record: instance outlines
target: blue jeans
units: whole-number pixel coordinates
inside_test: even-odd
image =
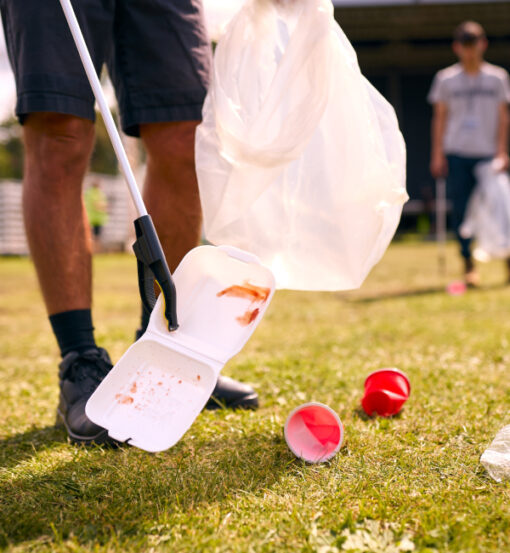
[[[459,233],[459,228],[463,222],[467,206],[471,195],[477,183],[474,173],[475,166],[480,162],[487,161],[493,158],[488,157],[465,157],[454,155],[447,155],[448,166],[447,191],[452,203],[452,221],[455,232],[460,245],[462,258],[469,259],[471,255],[470,247],[471,243],[471,239],[462,238]]]

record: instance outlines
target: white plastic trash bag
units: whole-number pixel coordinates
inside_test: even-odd
[[[477,242],[473,255],[480,261],[487,261],[493,258],[505,258],[510,257],[510,176],[505,172],[499,171],[494,167],[493,162],[478,163],[475,169],[475,173],[478,183],[469,201],[464,220],[459,230],[462,237],[467,238],[475,238]]]
[[[278,288],[314,290],[339,290],[359,287],[374,264],[379,261],[395,232],[407,194],[405,190],[405,146],[393,108],[361,74],[354,51],[333,17],[333,9],[330,0],[249,0],[231,21],[216,48],[213,80],[203,109],[203,121],[196,134],[196,163],[207,239],[216,244],[227,243],[252,252],[274,271]]]
[[[491,444],[484,452],[481,457],[481,462],[492,478],[499,482],[505,479],[510,479],[510,425],[507,425],[499,431]]]

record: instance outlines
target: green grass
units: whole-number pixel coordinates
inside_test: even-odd
[[[69,446],[64,431],[53,426],[57,394],[57,348],[43,309],[31,263],[24,259],[0,259],[0,547],[8,551],[303,552],[333,553],[350,549],[387,553],[412,549],[422,552],[501,552],[510,551],[510,484],[493,482],[479,463],[480,455],[500,427],[509,422],[510,388],[510,287],[502,286],[505,276],[502,264],[495,263],[482,267],[483,289],[453,298],[443,292],[444,284],[460,271],[453,245],[449,246],[449,277],[439,279],[434,245],[394,244],[360,291],[340,294],[277,293],[266,317],[247,347],[226,368],[224,372],[255,384],[264,404],[258,412],[229,412],[203,413],[178,445],[165,453],[151,454],[130,447],[114,450]],[[94,314],[98,340],[116,360],[130,344],[137,321],[138,305],[134,259],[128,256],[106,256],[96,258]],[[346,428],[346,445],[329,464],[310,466],[293,458],[284,442],[281,428],[292,407],[309,400],[323,401],[337,410]],[[365,418],[358,408],[365,377],[371,370],[394,365],[410,375],[412,394],[401,415],[389,420]]]

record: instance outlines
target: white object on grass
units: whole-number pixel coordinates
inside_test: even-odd
[[[507,425],[499,431],[491,444],[483,453],[480,460],[492,478],[499,482],[505,478],[510,480],[510,425]]]
[[[407,200],[405,185],[405,146],[393,108],[361,74],[354,50],[333,17],[332,3],[327,0],[303,0],[299,2],[278,2],[248,0],[230,22],[215,51],[213,80],[204,105],[203,120],[196,133],[196,163],[202,203],[206,236],[213,243],[229,243],[254,253],[275,273],[277,287],[312,290],[339,290],[359,287],[372,267],[381,258],[397,227],[403,203]]]
[[[162,294],[158,299],[145,334],[129,348],[91,396],[86,406],[86,414],[95,423],[107,429],[112,438],[151,452],[161,451],[169,448],[179,441],[206,404],[215,386],[219,373],[227,361],[241,350],[259,323],[274,293],[274,276],[252,254],[227,246],[203,246],[194,249],[187,254],[173,275],[178,298],[177,313],[180,326],[176,331],[169,333],[165,319]]]

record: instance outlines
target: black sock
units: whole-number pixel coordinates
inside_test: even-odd
[[[96,347],[94,336],[94,328],[92,323],[91,309],[83,309],[81,310],[71,310],[49,316],[50,321],[61,352],[62,358],[71,351],[82,352],[91,348]]]

